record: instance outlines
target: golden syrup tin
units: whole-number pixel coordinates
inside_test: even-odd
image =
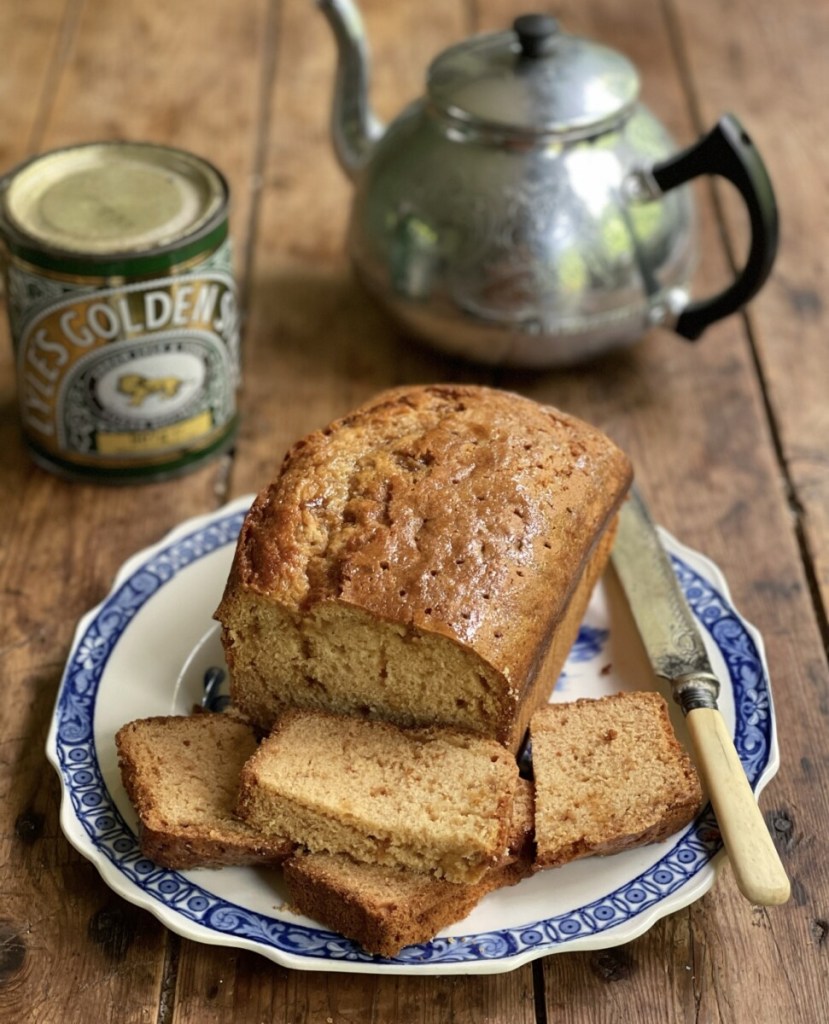
[[[82,145],[37,156],[6,176],[0,184],[0,229],[6,248],[6,296],[17,369],[18,400],[24,438],[36,462],[65,476],[122,482],[160,479],[181,473],[230,446],[236,429],[239,376],[239,321],[228,224],[228,187],[221,173],[203,159],[177,149],[144,143],[107,142]]]

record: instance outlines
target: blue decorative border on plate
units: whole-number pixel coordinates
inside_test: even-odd
[[[57,760],[75,815],[95,847],[130,881],[153,898],[195,924],[238,939],[245,939],[295,956],[343,962],[424,965],[501,959],[532,951],[541,951],[608,930],[640,914],[682,887],[708,863],[722,845],[710,805],[703,812],[662,859],[639,876],[610,893],[574,911],[519,927],[456,938],[441,938],[404,949],[392,962],[371,956],[337,933],[284,922],[220,899],[175,871],[162,869],[141,855],[136,838],[113,802],[100,771],[93,733],[95,702],[107,659],[134,615],[156,591],[185,567],[224,545],[235,542],[245,514],[244,510],[223,516],[156,551],[113,591],[94,615],[72,651],[64,673],[55,710]],[[731,678],[736,710],[735,745],[752,786],[769,762],[772,739],[770,688],[755,641],[723,596],[681,559],[671,556],[675,571],[694,614],[710,633],[725,661]],[[592,653],[598,638],[591,633],[576,642]]]

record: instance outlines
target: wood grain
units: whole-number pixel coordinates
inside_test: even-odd
[[[116,488],[68,484],[32,466],[19,441],[10,345],[4,344],[0,430],[0,524],[5,541],[0,574],[0,612],[4,626],[3,645],[4,712],[0,726],[2,818],[0,859],[15,883],[3,886],[0,917],[6,961],[0,953],[0,1019],[11,1022],[104,1020],[143,1021],[155,1018],[176,941],[147,914],[112,895],[89,864],[69,847],[58,827],[59,782],[42,755],[57,686],[77,618],[105,595],[115,571],[127,556],[155,541],[182,518],[213,507],[223,492],[224,471],[220,461],[177,481],[148,486]],[[227,170],[238,198],[234,231],[244,250],[257,140],[258,64],[246,60],[257,39],[263,39],[264,4],[252,3],[201,10],[181,4],[169,5],[150,16],[145,5],[93,3],[3,5],[0,19],[14,18],[0,38],[15,39],[13,62],[0,61],[0,95],[21,97],[9,122],[4,116],[2,153],[21,160],[31,145],[41,149],[94,138],[147,136],[205,151],[219,133],[223,139]],[[229,68],[229,86],[216,81],[205,55],[220,37]]]
[[[0,6],[0,170],[38,150],[97,137],[146,138],[185,146],[212,158],[230,178],[234,199],[231,223],[245,307],[243,425],[235,453],[182,479],[145,487],[109,488],[65,483],[32,467],[19,442],[10,345],[0,344],[0,600],[4,711],[0,719],[0,855],[6,881],[0,889],[0,1018],[13,1024],[93,1020],[167,1024],[487,1021],[592,1024],[640,1021],[751,1024],[780,1019],[805,1024],[824,1019],[829,971],[829,758],[825,740],[829,706],[826,609],[829,587],[829,504],[825,266],[829,153],[815,117],[827,88],[825,58],[829,21],[825,5],[663,0],[621,5],[611,0],[562,0],[555,12],[565,27],[625,51],[641,71],[643,97],[684,146],[728,108],[741,115],[767,159],[781,199],[784,243],[771,281],[745,314],[716,326],[694,347],[657,330],[631,349],[573,370],[541,373],[495,371],[458,362],[412,342],[363,294],[350,273],[343,246],[351,191],[327,142],[335,47],[312,0],[238,0],[234,3],[142,5],[136,0],[29,0]],[[187,943],[112,893],[62,836],[58,823],[59,786],[42,755],[54,697],[76,620],[105,594],[120,563],[185,517],[265,484],[291,442],[384,386],[401,382],[454,379],[494,382],[573,411],[607,429],[633,456],[640,484],[661,523],[723,568],[737,606],[762,632],[771,667],[782,767],[759,801],[793,884],[793,898],[784,908],[752,909],[738,893],[728,863],[710,894],[619,948],[554,956],[505,975],[432,979],[287,971],[252,953]],[[473,32],[504,29],[522,9],[512,0],[455,0],[426,8],[416,0],[361,2],[372,45],[375,109],[385,119],[422,91],[425,66],[433,53]],[[702,258],[694,286],[700,295],[721,286],[745,245],[742,215],[724,189],[697,186]]]
[[[675,2],[675,17],[684,41],[699,116],[707,120],[734,104],[732,97],[739,96],[741,116],[768,164],[780,204],[782,237],[776,269],[769,286],[752,306],[748,316],[787,475],[793,490],[792,505],[809,548],[824,608],[829,604],[829,474],[824,440],[829,434],[829,350],[826,343],[825,297],[829,275],[824,254],[826,226],[829,222],[829,144],[824,133],[815,130],[815,105],[827,97],[823,52],[829,40],[829,7],[803,0],[780,6],[767,0],[757,4],[738,1],[722,11],[716,3]],[[735,260],[741,262],[746,248],[733,203],[726,207],[726,226]]]

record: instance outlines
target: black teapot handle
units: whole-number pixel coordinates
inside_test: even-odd
[[[663,193],[702,175],[717,174],[732,182],[742,195],[750,217],[751,241],[746,264],[731,285],[711,298],[690,302],[680,313],[673,329],[684,338],[695,340],[714,322],[736,312],[754,296],[768,278],[777,253],[779,230],[778,210],[771,182],[762,158],[737,118],[726,113],[710,132],[693,145],[670,158],[653,165],[649,173]]]

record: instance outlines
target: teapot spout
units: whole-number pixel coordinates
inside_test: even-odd
[[[347,175],[353,179],[365,164],[376,141],[383,134],[384,128],[372,112],[368,98],[369,76],[368,51],[361,16],[351,0],[317,0],[317,4],[329,23],[335,35],[338,53],[338,61],[331,121],[331,135],[338,161]]]

